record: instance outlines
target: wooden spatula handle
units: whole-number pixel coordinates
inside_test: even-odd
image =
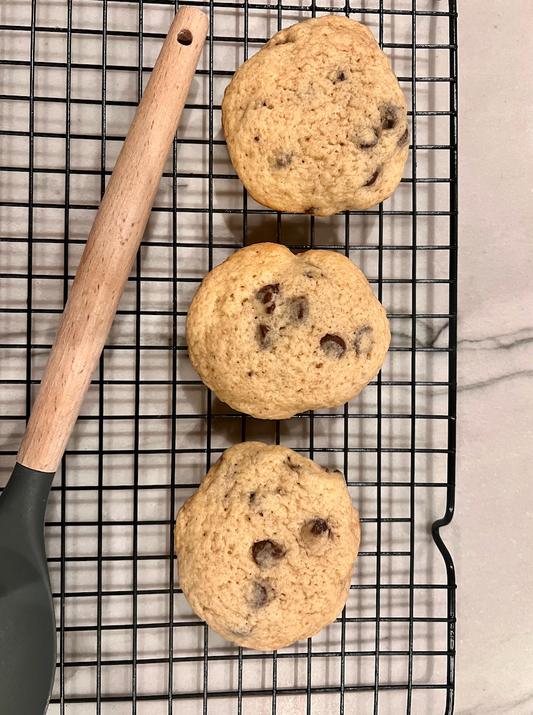
[[[208,21],[206,15],[196,8],[182,7],[174,19],[128,133],[94,222],[61,321],[17,458],[19,463],[36,470],[50,472],[56,471],[74,426],[109,331],[146,226],[168,154],[207,33]]]

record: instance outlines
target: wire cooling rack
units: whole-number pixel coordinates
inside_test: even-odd
[[[209,15],[211,29],[138,257],[81,415],[53,486],[47,514],[46,540],[58,628],[58,666],[49,713],[70,715],[278,713],[447,714],[453,712],[455,593],[453,564],[437,530],[452,519],[454,499],[456,389],[457,99],[456,9],[454,0],[362,0],[351,5],[331,0],[331,5],[242,2],[193,2]],[[0,9],[2,87],[0,111],[0,281],[1,485],[8,477],[82,249],[135,108],[178,3],[105,0],[4,0]],[[311,640],[266,655],[231,645],[209,630],[192,612],[177,585],[171,530],[179,508],[224,448],[245,439],[280,442],[344,473],[362,521],[362,542],[347,606],[337,621]],[[393,196],[375,209],[323,218],[277,214],[256,204],[242,188],[229,161],[219,121],[222,93],[235,69],[281,27],[327,12],[345,13],[369,26],[391,59],[408,101],[412,146],[403,181]],[[344,252],[362,268],[388,311],[393,338],[388,359],[379,377],[343,409],[319,411],[276,423],[257,421],[231,411],[204,388],[188,362],[183,326],[188,304],[203,275],[239,247],[255,241],[282,241],[296,250],[325,248]]]

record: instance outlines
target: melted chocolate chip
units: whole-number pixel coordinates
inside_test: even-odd
[[[304,323],[307,319],[309,314],[309,303],[305,297],[298,297],[288,301],[288,308],[291,322],[298,324]]]
[[[346,351],[346,345],[344,340],[340,336],[329,334],[327,334],[320,339],[320,346],[324,353],[329,357],[340,359]]]
[[[302,540],[308,544],[312,545],[315,541],[317,539],[324,536],[329,537],[331,533],[331,529],[327,521],[321,518],[315,518],[305,523],[302,527],[300,533]]]
[[[271,346],[272,342],[271,336],[269,334],[271,329],[267,325],[261,324],[257,326],[257,337],[259,344],[261,348],[265,349]]]
[[[275,301],[275,297],[279,292],[279,284],[272,284],[262,287],[256,294],[256,298],[262,302],[266,307],[266,313],[270,314],[274,311],[276,306]]]
[[[378,168],[372,175],[364,185],[366,187],[374,185],[378,178],[380,174],[382,168]]]
[[[251,596],[249,603],[252,608],[257,610],[263,607],[268,603],[269,599],[269,591],[266,585],[258,582],[254,582],[252,587],[252,591]]]
[[[357,355],[367,355],[371,352],[374,342],[373,331],[370,326],[364,326],[356,332],[354,343],[354,348]]]
[[[249,494],[249,502],[251,505],[254,501],[257,493],[253,492]]]
[[[335,473],[342,474],[342,472],[340,470],[336,469],[332,469],[323,466],[322,469],[327,473]]]
[[[262,568],[270,568],[273,566],[285,555],[286,551],[281,545],[269,540],[262,540],[253,544],[252,549],[252,557],[256,564]]]
[[[256,297],[266,305],[272,301],[274,295],[279,294],[279,284],[271,284],[263,287],[256,293]]]
[[[323,519],[317,517],[311,524],[310,532],[312,536],[317,537],[326,532],[330,531],[328,523]]]
[[[342,82],[348,79],[347,73],[341,70],[338,70],[336,76],[335,75],[334,85],[338,82]]]
[[[382,104],[379,109],[381,118],[381,122],[382,128],[386,131],[392,129],[396,126],[398,119],[398,109],[394,105],[386,103],[388,104]]]
[[[314,215],[316,214],[318,210],[317,208],[312,206],[306,209],[305,208],[305,213],[309,215]]]
[[[235,637],[242,638],[246,638],[250,636],[252,632],[253,629],[251,628],[240,629],[236,628],[231,628],[230,630],[229,628],[229,633]]]
[[[287,456],[286,460],[285,461],[288,467],[292,470],[297,472],[301,470],[301,465],[299,464],[293,463],[290,456]]]
[[[274,168],[281,169],[285,168],[291,164],[293,159],[293,153],[288,153],[286,154],[277,156],[274,160]]]
[[[402,147],[406,145],[408,143],[409,139],[409,132],[407,127],[404,132],[398,141],[397,144],[398,147]]]

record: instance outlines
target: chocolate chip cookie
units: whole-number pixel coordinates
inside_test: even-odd
[[[281,211],[327,216],[341,211],[367,209],[390,197],[400,181],[409,150],[409,137],[405,98],[388,59],[379,47],[370,30],[354,20],[335,15],[328,15],[299,23],[277,33],[265,46],[238,69],[226,90],[222,106],[222,122],[230,157],[237,174],[253,198],[263,205]]]
[[[235,409],[261,419],[283,419],[306,410],[341,406],[354,397],[380,371],[391,339],[386,315],[363,274],[348,257],[332,251],[313,250],[295,255],[282,245],[262,243],[240,249],[205,277],[192,301],[187,318],[187,340],[191,363],[205,384],[223,401]]]
[[[283,446],[269,446],[255,441],[236,445],[227,450],[209,471],[198,490],[179,511],[175,529],[175,538],[180,586],[194,611],[219,634],[239,645],[260,650],[278,649],[315,634],[339,615],[346,601],[360,540],[359,521],[342,474],[323,467]]]

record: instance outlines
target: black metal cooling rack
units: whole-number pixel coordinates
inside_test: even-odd
[[[457,188],[457,57],[455,0],[368,0],[353,4],[267,4],[244,2],[193,2],[209,15],[211,30],[142,247],[82,414],[54,484],[45,530],[58,627],[58,666],[50,713],[68,713],[309,713],[453,713],[455,638],[455,584],[453,563],[438,532],[453,516],[455,475]],[[178,3],[107,0],[8,0],[1,7],[0,310],[1,458],[2,479],[7,479],[84,241],[146,79]],[[222,450],[235,442],[253,438],[281,442],[313,458],[342,468],[362,517],[363,540],[348,604],[337,621],[312,640],[274,654],[260,654],[223,642],[192,614],[176,583],[171,530],[178,509]],[[346,14],[369,25],[392,61],[410,105],[411,155],[403,182],[391,200],[371,210],[322,219],[277,214],[255,204],[243,191],[226,157],[219,119],[221,93],[236,67],[281,27],[328,11]],[[239,246],[258,240],[281,240],[295,249],[324,248],[343,251],[363,268],[389,313],[393,337],[390,356],[380,376],[343,410],[322,411],[269,425],[232,412],[205,389],[187,364],[183,325],[187,304],[203,274]]]

